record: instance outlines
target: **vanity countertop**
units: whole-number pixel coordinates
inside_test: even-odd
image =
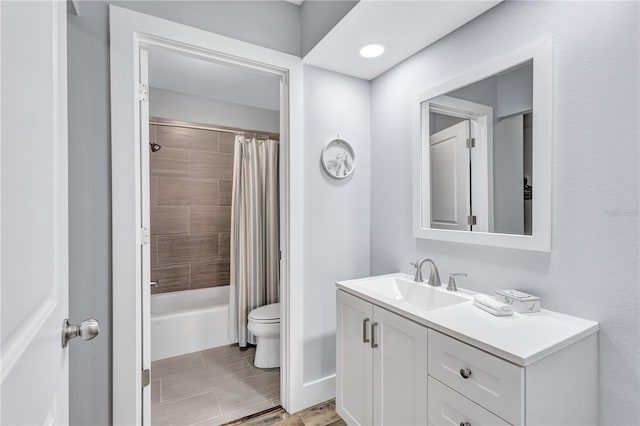
[[[481,310],[473,305],[473,296],[479,293],[461,289],[456,294],[467,299],[463,302],[431,310],[420,309],[407,303],[400,298],[381,294],[367,288],[367,281],[373,280],[390,279],[413,280],[412,276],[402,273],[337,282],[336,287],[416,322],[472,345],[521,366],[528,366],[562,348],[598,331],[599,327],[597,322],[592,321],[543,309],[537,313],[523,314],[515,313],[511,316],[497,317]],[[431,287],[435,291],[448,293],[444,287]]]

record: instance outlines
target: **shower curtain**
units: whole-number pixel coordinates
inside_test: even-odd
[[[229,338],[239,342],[239,347],[246,347],[248,343],[255,344],[255,338],[247,329],[247,316],[252,309],[279,301],[279,188],[278,141],[269,139],[259,140],[236,136],[234,154],[233,181],[232,185],[231,252],[229,324]]]

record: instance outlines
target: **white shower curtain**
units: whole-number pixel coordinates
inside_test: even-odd
[[[252,309],[279,301],[279,190],[278,141],[269,139],[265,140],[248,139],[243,136],[236,136],[234,154],[233,182],[232,186],[231,253],[229,324],[229,336],[232,341],[238,340],[240,347],[246,347],[247,343],[255,344],[255,338],[247,329],[247,316]]]

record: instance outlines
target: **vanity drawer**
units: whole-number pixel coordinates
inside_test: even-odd
[[[428,374],[437,379],[483,407],[514,424],[522,424],[524,420],[524,369],[469,345],[461,342],[430,329],[428,333]]]
[[[428,422],[430,426],[435,426],[448,425],[457,426],[461,425],[468,426],[505,426],[510,424],[497,416],[431,377],[428,377]]]

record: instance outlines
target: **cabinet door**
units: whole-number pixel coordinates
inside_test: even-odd
[[[337,291],[337,309],[336,376],[336,412],[350,425],[372,425],[372,354],[370,338],[370,326],[372,322],[372,304],[342,291]]]
[[[427,329],[422,326],[383,309],[373,306],[372,337],[374,345],[373,354],[373,420],[375,425],[427,425]]]

